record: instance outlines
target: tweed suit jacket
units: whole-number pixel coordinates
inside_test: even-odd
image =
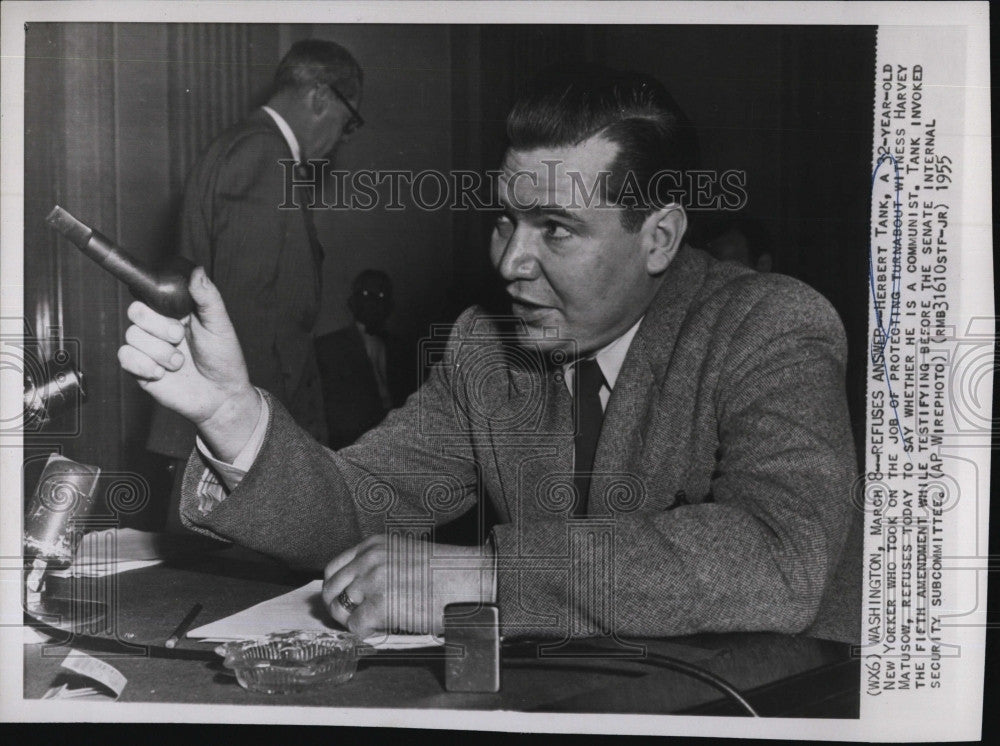
[[[260,108],[213,140],[188,177],[181,215],[179,252],[205,269],[219,289],[241,344],[251,382],[271,392],[290,410],[296,420],[317,436],[325,438],[322,397],[311,335],[320,306],[320,277],[305,217],[298,208],[280,209],[285,199],[285,171],[279,160],[293,158],[288,145],[273,119]],[[194,445],[194,429],[185,420],[164,409],[157,408],[147,448],[184,459]],[[299,191],[298,200],[307,196]]]
[[[198,510],[197,487],[206,467],[197,451],[188,463],[181,508],[188,525],[306,566],[320,567],[365,536],[414,521],[442,522],[488,498],[500,517],[492,536],[498,559],[498,601],[504,635],[561,637],[612,630],[621,635],[666,636],[703,632],[768,630],[848,641],[858,640],[860,621],[861,515],[851,507],[850,494],[856,468],[844,390],[845,338],[835,311],[817,293],[790,277],[757,274],[685,246],[675,257],[633,340],[608,403],[597,451],[586,519],[572,518],[573,406],[558,365],[506,343],[501,326],[475,308],[463,313],[427,381],[402,407],[349,448],[331,453],[304,436],[272,400],[267,436],[256,461],[233,492],[206,514]]]

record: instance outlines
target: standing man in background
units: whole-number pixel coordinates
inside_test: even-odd
[[[334,42],[312,39],[297,41],[278,66],[269,102],[213,141],[188,177],[181,216],[179,253],[205,268],[224,298],[245,357],[251,382],[275,394],[299,425],[323,443],[328,439],[312,333],[320,307],[323,252],[308,205],[310,199],[307,189],[294,194],[297,207],[285,208],[287,172],[281,161],[296,160],[296,181],[314,181],[309,160],[329,157],[337,146],[364,123],[359,111],[363,72],[351,53]],[[177,482],[195,440],[195,428],[175,414],[157,406],[147,448],[175,460]],[[176,483],[167,520],[171,522],[179,492]]]
[[[416,384],[415,363],[399,339],[387,332],[386,323],[393,309],[393,287],[389,276],[381,270],[365,269],[354,278],[348,305],[354,320],[351,324],[316,339],[316,348],[323,389],[329,447],[337,449],[350,445],[366,432],[383,420],[388,411],[401,405]]]

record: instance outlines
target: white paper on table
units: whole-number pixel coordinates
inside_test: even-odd
[[[263,637],[271,633],[294,630],[311,631],[335,631],[339,630],[330,621],[321,599],[322,580],[317,579],[309,584],[230,616],[189,631],[187,637],[207,642],[222,642]],[[378,649],[388,650],[422,648],[443,645],[443,639],[430,635],[379,634],[368,638],[364,641]]]
[[[127,679],[113,666],[78,650],[72,648],[63,661],[61,666],[76,675],[98,683],[105,689],[89,686],[70,688],[70,683],[66,681],[52,686],[42,697],[42,699],[82,699],[117,700],[127,683]],[[113,696],[107,693],[109,690]]]
[[[102,577],[127,571],[154,566],[171,557],[204,547],[205,542],[202,538],[141,531],[129,528],[114,528],[87,533],[81,540],[74,555],[74,560],[69,567],[48,573],[54,577]]]

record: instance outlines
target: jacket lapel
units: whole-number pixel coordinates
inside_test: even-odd
[[[596,515],[605,513],[607,508],[602,493],[618,475],[636,474],[639,455],[643,450],[645,432],[656,393],[655,380],[649,365],[643,343],[637,334],[630,347],[607,406],[595,457],[594,468],[595,475],[591,487],[588,514]]]
[[[595,473],[588,509],[590,515],[606,514],[608,510],[602,488],[619,479],[637,478],[648,488],[651,476],[666,459],[672,459],[686,433],[673,431],[666,451],[659,442],[653,449],[647,435],[657,415],[670,410],[668,403],[670,392],[660,391],[685,318],[703,280],[706,262],[701,254],[683,246],[668,269],[663,284],[649,307],[628,351],[607,407],[595,458]],[[648,495],[646,505],[657,496]]]
[[[498,391],[490,419],[490,438],[498,454],[497,467],[501,483],[504,519],[512,521],[525,520],[536,514],[535,507],[550,505],[542,495],[552,487],[553,480],[562,480],[572,485],[573,449],[573,431],[571,399],[559,371],[541,370],[537,366],[509,365],[507,392]]]

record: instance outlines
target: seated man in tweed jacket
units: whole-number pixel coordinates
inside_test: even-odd
[[[493,231],[489,252],[509,295],[510,311],[502,319],[470,307],[436,350],[431,374],[417,393],[352,446],[333,453],[309,438],[270,394],[251,388],[222,301],[202,270],[192,276],[191,291],[199,309],[184,325],[133,303],[121,363],[153,397],[197,423],[201,439],[188,464],[180,513],[187,525],[305,566],[325,568],[324,601],[334,619],[363,634],[380,629],[441,630],[443,605],[453,601],[496,602],[504,636],[558,637],[600,634],[667,636],[709,631],[764,630],[856,641],[860,619],[860,516],[849,499],[856,468],[844,392],[845,340],[840,321],[825,300],[798,281],[716,261],[683,242],[688,222],[676,175],[693,166],[694,134],[668,93],[651,78],[601,69],[547,76],[512,109],[498,195],[503,207]],[[434,528],[482,502],[489,501],[500,519],[479,547],[435,544]]]

